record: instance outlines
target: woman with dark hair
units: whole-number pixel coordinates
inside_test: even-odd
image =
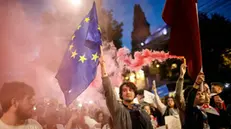
[[[158,94],[157,93],[156,88],[153,88],[155,96],[154,98],[157,105],[157,109],[160,111],[163,116],[175,115],[179,115],[179,111],[175,103],[175,101],[173,97],[168,97],[166,100],[167,106],[161,102],[161,101]]]
[[[154,102],[156,102],[157,106],[157,108],[161,113],[163,117],[162,117],[163,119],[161,120],[165,123],[163,124],[166,124],[165,119],[165,117],[170,116],[175,116],[173,117],[178,118],[178,123],[175,124],[180,125],[181,125],[182,122],[181,121],[179,112],[180,112],[176,105],[175,99],[172,97],[167,97],[166,102],[167,104],[166,105],[162,103],[158,94],[157,93],[156,87],[154,86],[153,85],[154,95],[155,93]]]
[[[101,111],[97,111],[95,117],[96,121],[99,123],[103,124],[104,122],[104,113]]]
[[[105,122],[105,117],[104,112],[100,111],[97,111],[95,116],[95,120],[101,125],[101,128],[99,129],[101,129],[106,125],[108,124]]]
[[[178,115],[179,113],[177,106],[176,106],[174,97],[169,96],[169,97],[166,98],[167,105],[166,103],[167,107],[166,110],[164,114],[164,116],[173,115]]]

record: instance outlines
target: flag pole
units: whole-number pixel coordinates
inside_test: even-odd
[[[195,4],[197,17],[197,22],[198,24],[199,30],[200,32],[199,20],[198,7],[198,5],[196,1]],[[201,66],[201,71],[199,71],[203,73],[203,63],[201,62],[202,63]],[[201,60],[202,58],[202,49],[201,51]],[[199,39],[200,41],[200,47],[201,45],[201,39]]]
[[[198,6],[197,2],[195,2],[196,11],[197,17],[197,21],[199,26],[199,19],[198,10]]]
[[[197,17],[195,18],[197,18],[197,22],[199,29],[200,32],[199,21],[198,9],[198,5],[196,1],[195,3],[196,13]],[[180,57],[183,61],[184,65],[186,65],[186,59],[183,55],[182,57]],[[201,69],[199,74],[198,72],[198,76],[200,73],[203,73],[203,64],[201,61],[202,65],[201,63]],[[200,90],[203,91],[204,91],[204,89],[202,85],[200,85]],[[200,47],[201,45],[201,41],[199,38],[200,42]],[[201,57],[202,57],[202,49],[201,51]],[[201,59],[202,59],[202,58],[201,58]]]
[[[197,23],[198,23],[199,31],[200,31],[200,26],[199,26],[199,14],[198,14],[198,4],[197,1],[195,1],[196,13],[197,14]],[[202,84],[200,85],[200,90],[203,92],[204,91],[204,86],[203,86],[204,83],[202,82]],[[201,61],[202,64],[201,65],[201,70],[200,70],[200,73],[203,73],[203,63],[202,63],[203,61]],[[203,58],[202,58],[202,50],[201,50],[201,60],[203,60]],[[200,46],[201,46],[201,39],[199,39],[200,40]],[[202,49],[202,48],[201,48]]]

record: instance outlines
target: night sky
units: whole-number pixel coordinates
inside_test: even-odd
[[[153,32],[160,27],[164,26],[165,24],[161,17],[163,7],[164,7],[165,0],[102,0],[104,1],[103,5],[107,10],[112,9],[113,11],[114,18],[119,21],[124,23],[123,40],[123,45],[129,48],[130,50],[131,46],[131,34],[133,27],[133,10],[134,4],[140,4],[145,14],[147,19],[151,26],[150,31]],[[218,13],[225,16],[227,18],[231,19],[231,1],[229,0],[198,0],[198,5],[199,11],[201,11],[206,12],[210,14],[214,13]],[[20,0],[26,5],[25,7],[32,15],[32,17],[36,18],[39,14],[45,10],[53,8],[52,7],[52,6],[48,1],[44,0]]]
[[[104,6],[109,9],[113,9],[114,11],[114,16],[118,21],[122,21],[124,24],[124,30],[127,30],[123,32],[123,42],[125,47],[131,48],[131,34],[133,27],[133,10],[134,4],[140,4],[145,14],[147,19],[151,26],[150,31],[153,32],[160,27],[164,26],[165,24],[161,17],[163,8],[164,6],[165,0],[105,0],[104,2]],[[229,0],[198,0],[198,5],[199,11],[201,11],[211,13],[219,13],[225,16],[230,19],[231,19],[231,1]]]

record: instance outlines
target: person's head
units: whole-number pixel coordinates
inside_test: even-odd
[[[193,103],[194,107],[196,105],[202,105],[207,102],[206,94],[210,94],[210,91],[207,83],[205,83],[205,78],[204,73],[199,73],[199,75],[198,75],[193,87],[192,92],[190,94],[194,97],[190,98],[194,100]],[[202,88],[201,89],[201,84],[204,87]]]
[[[174,108],[175,106],[174,98],[172,97],[168,97],[167,100],[167,104],[169,108]]]
[[[136,96],[137,90],[137,88],[135,84],[131,82],[126,82],[121,85],[119,90],[120,98],[124,101],[128,102],[132,102]]]
[[[220,105],[223,101],[219,95],[215,95],[214,98],[213,98],[216,105]]]
[[[136,96],[139,102],[140,102],[140,99],[141,101],[144,97],[144,90],[142,89],[137,91],[137,96]]]
[[[102,111],[98,111],[97,113],[96,111],[96,118],[97,122],[98,122],[102,123],[104,119],[104,113]]]
[[[147,115],[151,115],[151,109],[149,105],[147,104],[143,106],[143,109],[149,114]]]
[[[59,120],[57,112],[48,112],[45,117],[45,119],[44,119],[48,126],[51,127],[57,123],[58,121],[59,123]]]
[[[85,105],[81,107],[81,113],[83,116],[87,116],[89,113],[89,111],[87,107],[85,106],[87,105]]]
[[[223,85],[220,83],[211,83],[211,92],[214,93],[218,93],[218,94],[222,92],[223,90]]]
[[[187,107],[195,106],[197,105],[201,105],[205,103],[205,93],[201,91],[200,90],[199,88],[189,87],[187,87],[184,92],[184,96],[186,101]]]
[[[216,94],[212,96],[210,101],[210,105],[213,107],[222,108],[221,105],[222,107],[223,102],[222,98],[218,95],[220,94]]]
[[[33,109],[33,108],[35,104],[34,98],[33,98],[35,94],[33,88],[30,86],[22,82],[11,82],[9,83],[4,83],[0,91],[0,102],[2,106],[2,108],[3,114],[8,113],[14,114],[19,120],[25,120],[32,117]]]
[[[205,93],[200,90],[197,90],[194,102],[194,105],[201,105],[205,103]]]

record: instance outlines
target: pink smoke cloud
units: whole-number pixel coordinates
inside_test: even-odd
[[[7,81],[23,81],[33,86],[39,99],[48,98],[56,98],[60,103],[64,103],[64,97],[55,76],[67,47],[68,42],[77,24],[83,17],[69,21],[69,19],[64,20],[61,25],[54,21],[55,24],[45,24],[41,23],[39,24],[32,21],[19,3],[6,3],[9,5],[0,5],[0,16],[1,14],[0,26],[0,85]],[[106,63],[106,67],[113,86],[118,87],[122,82],[122,73],[124,66],[132,70],[137,70],[141,69],[143,65],[147,65],[155,59],[162,61],[168,58],[177,58],[166,53],[160,52],[152,52],[147,50],[135,53],[135,59],[132,59],[128,49],[123,48],[117,51],[112,42],[104,42],[104,51]],[[77,98],[81,99],[88,98],[93,101],[102,100],[98,102],[103,107],[106,106],[102,88],[100,65],[97,70],[97,76],[86,91]],[[55,17],[54,20],[58,20]]]
[[[137,71],[141,69],[142,69],[143,66],[149,65],[153,62],[151,61],[158,60],[160,62],[162,62],[170,58],[182,58],[182,57],[171,55],[168,54],[170,53],[166,53],[163,51],[151,51],[147,49],[143,50],[142,52],[138,52],[138,51],[134,53],[134,58],[133,60],[130,54],[129,56],[129,52],[127,48],[122,48],[120,49],[119,49],[117,54],[118,60],[118,62],[122,62],[129,70],[133,71]]]

